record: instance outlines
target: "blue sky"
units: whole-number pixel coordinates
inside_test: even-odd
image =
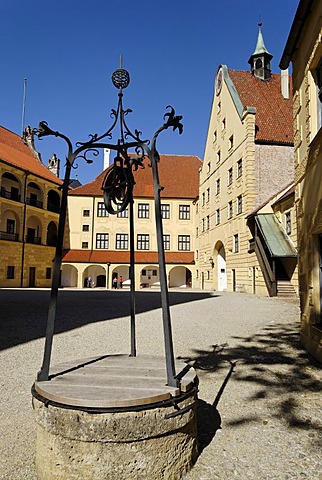
[[[46,120],[51,128],[65,134],[74,142],[87,140],[89,134],[102,133],[111,125],[110,111],[117,105],[117,91],[111,82],[111,73],[119,67],[120,53],[123,57],[123,67],[130,71],[131,84],[124,92],[124,107],[134,110],[127,119],[129,128],[142,130],[144,138],[151,138],[155,130],[162,124],[166,105],[171,104],[178,114],[183,115],[184,131],[180,137],[176,132],[165,132],[158,143],[159,153],[191,154],[203,157],[213,92],[214,79],[218,65],[222,63],[233,69],[248,70],[248,59],[255,49],[259,20],[263,23],[263,33],[266,47],[273,56],[272,72],[279,72],[278,66],[299,0],[202,0],[198,2],[190,0],[122,0],[69,0],[50,2],[11,0],[2,0],[0,37],[2,71],[0,77],[0,125],[21,134],[23,88],[24,78],[27,78],[26,124],[36,127],[41,120]],[[63,161],[66,153],[65,144],[58,139],[45,139],[36,142],[45,163],[54,151]],[[83,184],[94,179],[102,170],[103,160],[99,156],[91,166],[80,162],[75,173]]]

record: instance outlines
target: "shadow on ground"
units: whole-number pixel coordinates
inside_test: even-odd
[[[50,290],[15,290],[1,289],[0,294],[1,313],[0,330],[0,350],[4,349],[45,336],[48,308],[50,297]],[[130,291],[109,291],[105,290],[75,291],[61,290],[58,297],[57,316],[55,328],[55,333],[62,333],[92,323],[130,316]],[[136,294],[136,312],[141,313],[157,309],[161,307],[160,291],[149,292],[139,291]],[[170,305],[181,304],[217,296],[210,292],[194,292],[189,290],[180,292],[169,292]]]
[[[219,345],[213,345],[207,350],[194,350],[191,357],[183,359],[199,371],[199,375],[222,370],[229,370],[229,365],[236,364],[233,376],[233,381],[248,383],[256,387],[248,389],[251,393],[244,401],[249,402],[250,406],[249,411],[252,412],[249,416],[237,418],[226,424],[232,426],[236,426],[247,423],[261,421],[252,410],[251,403],[261,399],[268,399],[271,409],[271,415],[284,421],[289,428],[309,431],[313,442],[322,446],[322,421],[319,414],[322,385],[322,366],[306,353],[300,343],[299,334],[299,324],[292,325],[278,324],[270,325],[263,329],[257,334],[247,337],[233,337],[238,343],[231,347],[227,344]],[[203,429],[208,428],[208,436],[213,435],[214,426],[207,423],[207,419],[203,423]],[[221,394],[219,390],[212,408],[217,405]],[[213,421],[218,424],[218,419]]]

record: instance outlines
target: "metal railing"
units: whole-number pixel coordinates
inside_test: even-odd
[[[17,233],[10,233],[2,231],[0,231],[0,239],[3,240],[15,241],[19,241],[19,234]]]
[[[35,244],[41,244],[41,237],[37,237],[29,235],[26,235],[25,237],[25,241],[26,243]]]
[[[27,197],[26,200],[26,204],[31,205],[29,206],[34,206],[38,208],[43,208],[43,202],[33,198],[29,197]]]
[[[20,202],[21,200],[21,195],[16,193],[13,193],[4,189],[5,188],[1,188],[0,192],[0,196],[4,198],[9,199]]]

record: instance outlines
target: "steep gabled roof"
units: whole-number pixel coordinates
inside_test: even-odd
[[[289,76],[290,94],[288,99],[284,98],[281,93],[281,76],[278,74],[272,74],[270,80],[264,81],[258,79],[248,71],[233,70],[229,69],[228,74],[236,89],[240,100],[244,108],[249,107],[255,107],[257,112],[255,121],[257,129],[256,134],[255,141],[273,143],[293,145],[293,127],[292,104],[292,80]]]
[[[160,155],[160,161],[158,165],[160,183],[164,188],[161,192],[161,198],[197,198],[199,189],[199,169],[202,164],[200,158],[196,156],[180,155]],[[134,197],[145,197],[152,198],[154,194],[153,185],[152,169],[148,166],[147,160],[144,161],[145,169],[140,168],[134,172],[134,176],[136,184],[134,187]],[[105,170],[93,181],[75,189],[69,193],[70,195],[93,196],[102,196],[102,192],[101,188],[106,172]]]
[[[0,160],[8,164],[18,168],[24,171],[27,171],[35,175],[50,181],[61,186],[62,181],[46,168],[43,164],[36,160],[28,146],[22,141],[21,137],[1,126],[0,127]]]

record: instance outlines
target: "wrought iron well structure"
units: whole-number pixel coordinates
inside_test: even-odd
[[[157,148],[157,140],[161,132],[170,128],[178,131],[180,135],[183,131],[182,116],[175,115],[175,110],[170,106],[166,107],[167,111],[164,116],[164,122],[154,134],[151,141],[142,138],[140,130],[131,131],[126,122],[126,117],[133,110],[123,108],[123,90],[128,87],[130,80],[129,72],[121,67],[112,74],[112,83],[118,90],[118,100],[117,109],[111,109],[112,125],[105,133],[89,135],[90,139],[86,142],[78,142],[74,148],[69,138],[60,132],[52,130],[45,121],[40,122],[38,127],[32,131],[41,139],[47,136],[54,136],[62,139],[66,142],[68,149],[66,159],[65,174],[62,189],[61,207],[51,292],[47,322],[45,346],[42,365],[37,377],[37,382],[47,381],[51,378],[49,373],[56,315],[58,293],[67,207],[67,201],[71,172],[77,159],[84,159],[88,164],[94,161],[90,158],[97,156],[102,149],[109,149],[115,153],[114,163],[107,171],[102,187],[104,201],[107,211],[111,214],[116,214],[129,207],[130,239],[131,325],[131,351],[130,356],[136,357],[135,301],[134,248],[134,239],[133,190],[135,183],[133,172],[139,168],[144,168],[143,160],[147,158],[152,171],[154,188],[155,216],[160,278],[162,312],[167,380],[167,384],[171,387],[180,387],[180,375],[176,375],[169,304],[168,288],[166,274],[160,195],[162,188],[159,181],[158,166],[160,158]],[[118,128],[118,138],[116,142],[112,141],[113,133]]]

